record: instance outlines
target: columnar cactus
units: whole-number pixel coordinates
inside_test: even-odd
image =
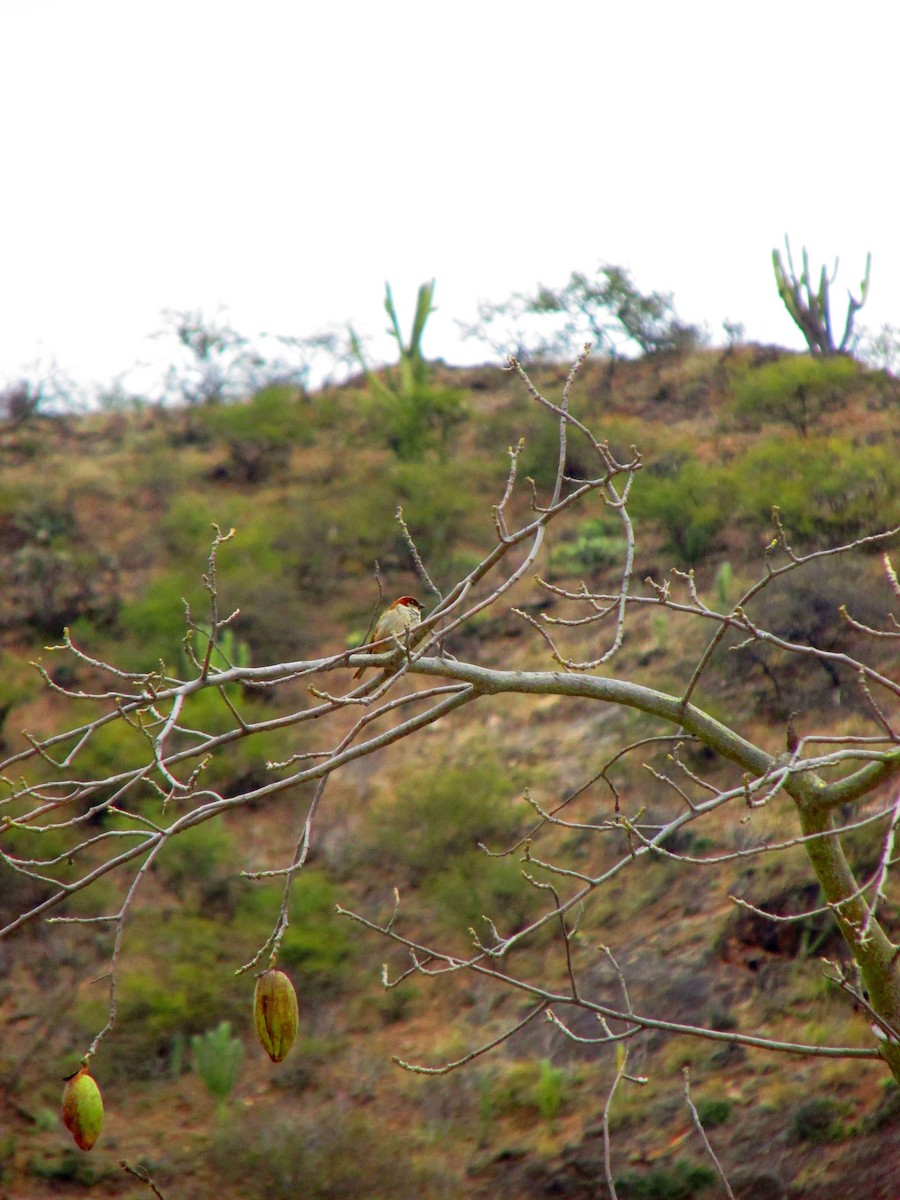
[[[859,300],[848,292],[848,309],[843,336],[839,345],[835,345],[831,322],[829,289],[837,274],[838,262],[830,279],[824,266],[820,273],[818,289],[813,291],[806,248],[802,252],[803,271],[798,278],[795,270],[787,237],[785,238],[788,266],[786,271],[778,249],[773,249],[772,258],[778,292],[790,315],[803,334],[811,353],[829,356],[848,353],[851,347],[855,315],[865,304],[869,289],[871,262],[871,252],[867,255],[865,276],[861,282]]]

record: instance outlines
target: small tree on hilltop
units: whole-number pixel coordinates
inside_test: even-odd
[[[573,271],[567,283],[558,289],[540,284],[533,293],[516,293],[504,302],[479,304],[477,323],[462,326],[464,335],[484,342],[499,351],[512,344],[518,345],[517,356],[559,359],[567,356],[572,345],[589,338],[599,350],[614,357],[637,350],[644,354],[688,351],[701,341],[700,329],[681,320],[676,314],[671,293],[641,293],[627,268],[605,263],[592,275]]]
[[[243,335],[221,317],[214,319],[197,310],[166,310],[162,313],[164,328],[151,336],[173,340],[177,343],[178,361],[167,368],[164,399],[193,406],[215,406],[229,401],[242,400],[267,387],[284,385],[305,393],[313,366],[327,362],[344,366],[338,333],[326,330],[304,338],[263,333],[254,339]]]

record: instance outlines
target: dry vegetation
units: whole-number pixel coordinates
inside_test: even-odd
[[[578,1046],[540,1022],[462,1071],[434,1079],[403,1074],[390,1057],[433,1064],[459,1057],[524,1016],[523,1001],[474,978],[421,979],[384,991],[380,963],[397,952],[334,913],[335,903],[385,919],[399,886],[406,933],[467,943],[467,929],[486,910],[524,919],[536,901],[515,859],[487,860],[475,843],[504,849],[534,822],[523,789],[549,807],[582,785],[628,740],[660,734],[661,725],[635,713],[557,698],[503,697],[339,773],[330,785],[308,868],[298,876],[293,921],[279,960],[300,992],[301,1032],[290,1058],[274,1069],[251,1038],[252,977],[233,975],[266,937],[279,907],[278,888],[241,879],[238,872],[284,862],[310,794],[291,794],[198,827],[159,858],[127,925],[121,961],[121,1019],[94,1061],[109,1117],[90,1159],[71,1149],[57,1116],[61,1082],[105,1019],[104,971],[111,943],[102,926],[30,926],[0,945],[1,1194],[45,1198],[82,1184],[106,1195],[148,1195],[118,1160],[145,1166],[170,1200],[217,1196],[602,1196],[600,1118],[616,1064],[614,1050]],[[421,590],[393,518],[398,501],[434,578],[449,583],[490,545],[511,444],[525,436],[523,470],[544,485],[556,431],[508,372],[442,368],[438,384],[461,393],[466,415],[419,459],[399,460],[365,391],[357,384],[300,399],[284,391],[247,405],[37,420],[0,432],[0,568],[4,582],[0,710],[6,751],[24,746],[21,732],[58,728],[65,708],[27,664],[35,658],[67,689],[97,682],[85,664],[43,650],[67,629],[91,655],[142,670],[161,657],[178,666],[185,595],[199,614],[211,521],[238,534],[219,554],[222,606],[241,608],[228,650],[258,665],[345,649],[364,633],[376,594],[371,565],[377,557],[391,593]],[[897,522],[900,448],[897,383],[861,369],[840,377],[805,432],[792,418],[756,420],[740,398],[751,373],[785,360],[776,350],[744,347],[624,363],[587,362],[573,408],[623,454],[636,443],[646,464],[634,483],[638,581],[692,566],[700,593],[729,600],[760,573],[774,502],[797,549],[817,549]],[[622,1199],[721,1195],[682,1097],[684,1066],[705,1127],[739,1197],[893,1200],[898,1193],[898,1091],[879,1062],[781,1059],[754,1050],[647,1034],[629,1068],[650,1082],[620,1088],[611,1109],[613,1164]],[[612,947],[637,1003],[663,1018],[751,1031],[775,1021],[781,1034],[810,1044],[870,1045],[867,1020],[822,978],[817,956],[841,953],[830,919],[773,927],[732,906],[729,893],[781,914],[816,908],[818,891],[802,851],[697,870],[655,859],[589,909],[574,948],[578,967],[599,993],[613,996],[618,982],[600,947]],[[782,750],[788,716],[818,731],[851,732],[863,722],[867,701],[849,680],[767,650],[724,648],[703,680],[702,703],[760,745]],[[845,601],[860,621],[884,620],[883,570],[876,554],[858,553],[836,575],[823,568],[766,595],[765,620],[853,651],[857,636],[834,617]],[[663,623],[651,607],[634,611],[614,674],[678,692],[710,635],[697,623]],[[601,507],[560,524],[538,570],[556,586],[613,582],[621,547]],[[554,604],[526,582],[449,647],[461,659],[547,669],[546,647],[509,608]],[[243,1066],[229,1099],[217,1106],[191,1068],[190,1038],[228,1019],[244,1046]],[[227,796],[266,778],[265,762],[307,749],[303,735],[275,733],[217,759],[215,785]],[[617,764],[614,785],[653,816],[673,811],[666,775],[672,742]],[[775,804],[742,823],[725,818],[682,852],[725,851],[782,831],[786,813]],[[539,847],[595,872],[624,848],[555,829]],[[0,924],[33,902],[41,887],[0,868]],[[517,952],[516,964],[554,982],[564,968],[546,939]],[[608,816],[613,795],[601,779],[570,808],[573,822]],[[130,761],[128,730],[94,743],[98,764]],[[591,634],[571,629],[564,643],[572,657],[592,657]],[[900,900],[894,881],[881,915],[898,940]],[[552,366],[534,372],[545,394],[558,392],[566,372]],[[687,746],[686,764],[717,782],[715,765]],[[879,670],[897,677],[897,642],[884,646]],[[97,912],[88,893],[73,898],[70,916]],[[571,1015],[571,1029],[587,1037],[595,1031],[585,1013]],[[250,691],[240,701],[255,714],[273,701]],[[863,862],[875,849],[862,831],[853,850]],[[101,880],[110,907],[120,893],[115,880]],[[218,720],[198,696],[198,720]],[[575,445],[568,472],[583,469]]]

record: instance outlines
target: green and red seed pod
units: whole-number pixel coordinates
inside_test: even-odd
[[[67,1080],[62,1099],[64,1123],[71,1133],[77,1145],[84,1151],[89,1151],[97,1141],[102,1127],[103,1117],[103,1103],[99,1087],[87,1070],[87,1066],[83,1065],[78,1072]]]
[[[273,1062],[281,1062],[289,1052],[298,1031],[299,1015],[296,992],[289,978],[282,972],[276,969],[270,969],[257,978],[254,996],[254,1018],[258,1040]]]

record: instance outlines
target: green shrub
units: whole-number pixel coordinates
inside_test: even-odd
[[[473,927],[477,935],[489,944],[492,940],[485,918],[492,920],[501,934],[508,934],[525,926],[536,913],[539,903],[538,892],[524,879],[518,858],[491,858],[477,850],[446,862],[445,866],[423,882],[421,891],[445,927],[464,935]]]
[[[291,890],[290,924],[284,936],[279,953],[279,965],[288,970],[296,983],[302,1009],[304,996],[311,991],[321,994],[339,991],[346,984],[352,944],[348,922],[335,914],[338,892],[333,882],[318,867],[306,867],[296,877]],[[233,928],[250,944],[259,944],[275,922],[280,907],[282,890],[280,885],[250,883],[236,906]]]
[[[291,445],[298,443],[311,444],[311,431],[305,421],[307,406],[301,405],[296,388],[275,384],[258,392],[247,402],[209,407],[199,411],[196,415],[206,426],[215,439],[226,443],[229,451],[229,462],[216,473],[243,483],[256,484],[285,469],[289,465]]]
[[[408,564],[408,554],[399,542],[399,532],[395,517],[396,509],[402,498],[389,470],[374,470],[367,479],[365,488],[354,487],[346,491],[334,490],[321,497],[321,505],[313,507],[313,513],[321,512],[320,530],[325,544],[333,547],[336,558],[346,572],[370,571],[373,559],[399,561],[401,553]],[[412,520],[412,511],[406,511],[407,520]],[[320,519],[312,516],[313,523]]]
[[[131,724],[119,718],[97,729],[75,758],[78,769],[83,777],[98,779],[135,769],[153,757],[147,738]]]
[[[783,421],[793,427],[805,438],[823,414],[838,407],[849,389],[857,379],[859,371],[857,364],[848,357],[815,358],[806,354],[786,357],[750,370],[736,381],[733,411],[756,429],[769,420]]]
[[[252,987],[244,977],[236,978],[234,972],[241,951],[250,951],[250,946],[231,936],[223,940],[221,920],[156,909],[132,914],[129,926],[128,955],[120,966],[118,981],[119,1014],[114,1042],[101,1048],[104,1075],[143,1079],[164,1073],[177,1073],[183,1064],[184,1050],[192,1034],[203,1032],[224,1020],[249,1024]],[[101,989],[95,989],[75,1007],[79,1028],[87,1033],[101,1028],[106,1018],[106,995]]]
[[[649,471],[641,475],[634,486],[630,508],[634,519],[655,521],[666,534],[666,548],[677,555],[683,564],[692,565],[713,546],[720,532],[733,517],[734,496],[720,469],[706,466],[691,458],[664,473]]]
[[[267,574],[241,592],[242,611],[247,611],[248,601],[251,628],[261,631],[265,614],[274,611],[281,629],[292,626],[293,644],[297,648],[305,643],[295,635],[308,623],[309,600],[318,601],[333,594],[335,580],[341,575],[344,546],[341,535],[348,532],[348,527],[336,523],[325,504],[309,503],[305,499],[300,502],[303,513],[303,521],[294,521],[290,527],[269,534],[272,545],[280,556],[281,564],[276,576]],[[353,530],[354,549],[357,534]]]
[[[21,658],[0,650],[0,732],[10,712],[18,705],[30,699],[43,687],[40,677],[31,664],[23,662]]]
[[[841,1109],[837,1102],[827,1097],[811,1097],[800,1103],[794,1112],[791,1123],[790,1134],[795,1141],[806,1141],[819,1144],[840,1140],[845,1134],[839,1116]]]
[[[80,618],[86,618],[98,628],[107,628],[113,624],[119,611],[120,602],[116,565],[110,557],[89,547],[67,542],[63,544],[28,542],[10,556],[4,579],[4,598],[7,608],[15,614],[15,618],[42,634],[57,638]]]
[[[333,587],[340,563],[330,516],[322,503],[311,504],[305,491],[299,488],[279,493],[265,492],[258,499],[242,498],[240,503],[219,505],[215,516],[210,508],[198,525],[187,525],[192,540],[185,560],[197,580],[204,567],[203,557],[210,541],[210,520],[217,520],[221,528],[235,526],[236,536],[219,554],[218,579],[221,612],[240,607],[241,614],[233,629],[235,637],[248,648],[250,661],[258,664],[295,659],[314,645],[318,630],[310,626],[309,598],[321,596],[323,588]],[[196,621],[208,620],[207,599],[203,596],[192,612]],[[304,515],[298,522],[298,511]]]
[[[183,597],[188,599],[196,616],[201,616],[205,612],[204,595],[199,577],[199,570],[195,573],[180,569],[172,569],[158,576],[143,587],[139,595],[124,604],[120,614],[120,622],[128,640],[122,643],[119,664],[130,670],[155,670],[162,659],[170,670],[179,662],[181,644],[186,631]]]
[[[159,906],[131,914],[126,955],[120,965],[118,984],[119,1019],[108,1059],[104,1058],[104,1072],[144,1078],[162,1073],[176,1074],[182,1068],[189,1039],[227,1021],[239,1032],[249,1026],[252,1009],[252,975],[235,976],[235,970],[257,952],[277,920],[282,890],[279,884],[258,885],[230,878],[232,841],[212,824],[200,839],[179,849],[176,837],[168,848],[171,858],[160,857],[160,872],[165,882],[176,880],[187,896],[200,900],[207,892],[201,913]],[[291,923],[282,943],[279,962],[295,978],[302,1008],[311,993],[332,993],[344,986],[350,954],[348,925],[334,914],[336,890],[319,869],[303,870],[293,884]],[[89,1033],[101,1027],[106,1017],[106,994],[99,988],[75,1008],[79,1028]],[[200,854],[204,881],[189,880],[191,848]],[[213,895],[214,887],[228,888],[226,909]],[[222,915],[228,916],[228,938],[222,938]]]
[[[671,429],[667,426],[658,422],[629,417],[607,415],[603,404],[594,419],[600,423],[600,428],[613,456],[617,461],[626,462],[633,456],[634,448],[639,448],[647,462],[658,463],[671,448],[673,443]]]
[[[388,1025],[398,1023],[406,1020],[417,994],[417,990],[413,985],[404,983],[384,990],[378,996],[375,1001],[375,1005],[384,1024]]]
[[[4,924],[15,919],[23,912],[35,906],[50,895],[50,887],[24,875],[8,866],[6,862],[0,860],[0,921]],[[13,853],[13,849],[9,844],[10,833],[4,830],[3,847],[5,853]]]
[[[732,1106],[730,1102],[724,1099],[702,1099],[697,1102],[696,1106],[699,1119],[704,1128],[712,1128],[724,1124],[730,1117],[732,1110]]]
[[[503,435],[504,440],[498,435],[491,440],[501,451],[507,442],[514,445],[523,437],[525,443],[518,460],[519,479],[532,478],[539,489],[547,491],[554,485],[557,473],[559,424],[543,411],[520,410],[516,407],[510,420],[503,422],[504,428],[508,426],[511,432]],[[569,444],[569,457],[579,452],[570,435]]]
[[[240,509],[234,496],[222,497],[210,493],[209,484],[204,488],[195,485],[170,497],[167,511],[160,521],[168,562],[176,562],[186,567],[194,567],[197,575],[204,569],[204,556],[208,551],[213,535],[212,524],[216,523],[224,530],[237,525]],[[224,559],[229,548],[222,553]]]
[[[500,765],[488,758],[470,767],[443,765],[412,771],[399,782],[394,799],[384,797],[376,802],[365,842],[356,850],[367,860],[376,861],[402,885],[418,886],[439,922],[468,940],[468,927],[475,927],[479,935],[490,941],[490,932],[482,917],[487,916],[506,932],[522,927],[540,904],[537,891],[523,879],[519,858],[491,858],[478,847],[481,842],[493,850],[505,849],[516,837],[531,813],[520,800],[510,798],[517,785]]]
[[[493,849],[500,848],[519,830],[525,809],[521,802],[510,802],[510,795],[517,791],[515,782],[498,762],[488,760],[469,767],[445,765],[426,767],[406,774],[398,784],[394,801],[384,799],[377,803],[372,824],[372,843],[369,853],[382,864],[400,869],[405,879],[417,882],[444,870],[453,859],[473,855],[482,856],[477,843],[484,842]]]
[[[625,539],[620,532],[621,526],[602,518],[589,518],[580,525],[571,540],[564,541],[553,548],[552,559],[555,571],[570,572],[583,571],[592,572],[601,568],[615,566],[624,562],[627,546]]]
[[[404,517],[419,551],[430,568],[437,571],[449,571],[456,549],[467,533],[474,530],[474,524],[483,517],[472,504],[473,480],[471,468],[454,463],[448,464],[430,461],[396,463],[389,474],[395,497],[392,514],[398,504],[403,507]],[[399,555],[408,562],[410,558],[395,523],[394,537]]]
[[[217,817],[185,830],[168,840],[157,860],[159,877],[182,903],[191,900],[190,908],[197,912],[212,905],[221,913],[223,900],[237,884],[236,877],[239,865],[234,839],[225,828],[222,817]]]
[[[871,531],[874,514],[890,512],[900,488],[900,458],[886,445],[856,447],[842,438],[808,438],[805,442],[792,444],[775,437],[757,443],[744,457],[722,473],[722,477],[742,519],[758,528],[771,528],[771,509],[777,504],[790,538],[806,540],[812,547],[830,545]]]
[[[885,445],[856,447],[845,439],[814,437],[792,444],[775,437],[759,441],[742,457],[726,465],[708,466],[679,454],[643,472],[635,485],[630,506],[634,519],[655,521],[667,535],[667,548],[677,554],[683,563],[692,564],[710,550],[725,526],[740,524],[754,532],[771,533],[773,505],[778,507],[789,538],[815,548],[855,538],[871,530],[872,513],[889,512],[900,487],[900,458]]]
[[[16,1138],[10,1133],[0,1135],[0,1184],[4,1181],[7,1165],[14,1159],[16,1151]],[[58,1118],[54,1115],[53,1125],[49,1127],[55,1130],[58,1125]],[[47,1110],[42,1108],[41,1113],[46,1114]]]
[[[41,1152],[30,1157],[27,1166],[28,1173],[40,1179],[57,1182],[64,1182],[77,1184],[83,1188],[92,1188],[99,1180],[100,1176],[95,1168],[96,1159],[90,1160],[85,1154],[69,1148],[59,1152]],[[111,1172],[107,1171],[99,1173],[109,1176]]]
[[[14,526],[30,540],[42,543],[48,543],[58,539],[70,539],[75,535],[77,528],[76,516],[70,497],[63,495],[52,497],[31,495],[16,508],[13,521]]]
[[[163,963],[158,959],[145,969],[127,971],[122,975],[120,995],[121,1033],[125,1039],[136,1033],[155,1049],[161,1048],[176,1034],[189,1034],[205,1027],[231,1005],[223,988],[230,965],[207,949],[202,958],[196,957]],[[167,940],[167,953],[175,953],[168,944],[169,931],[164,925],[162,934]],[[203,923],[216,929],[216,936],[221,937],[220,927],[211,921]]]
[[[303,1037],[301,1032],[295,1041],[290,1056],[278,1066],[278,1070],[270,1076],[272,1086],[292,1094],[300,1094],[320,1085],[324,1074],[347,1050],[348,1040],[345,1034],[322,1037]]]
[[[63,854],[70,844],[71,831],[52,827],[44,828],[31,823],[3,829],[3,850],[11,856],[31,859],[49,859]],[[11,817],[15,814],[4,812],[4,817],[8,815]]]
[[[621,1200],[694,1200],[718,1182],[718,1177],[713,1169],[701,1164],[692,1164],[684,1160],[678,1160],[672,1167],[660,1166],[645,1172],[629,1171],[616,1178],[615,1183]]]

